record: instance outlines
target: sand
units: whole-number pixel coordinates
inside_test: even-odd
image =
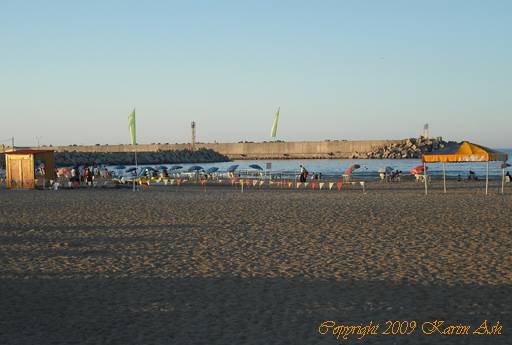
[[[442,195],[439,185],[427,196],[422,194],[421,186],[413,183],[370,185],[366,195],[358,189],[334,191],[246,190],[243,194],[231,187],[163,187],[145,188],[137,193],[127,190],[0,191],[0,344],[370,344],[511,344],[512,333],[512,194],[498,195],[494,184],[488,197],[484,195],[480,185],[454,182],[448,194]],[[502,335],[486,336],[470,335],[462,336],[424,335],[419,329],[411,335],[368,335],[361,340],[353,336],[346,340],[318,333],[320,324],[328,319],[340,324],[380,323],[382,333],[386,320],[414,320],[420,323],[437,319],[477,326],[485,319],[503,324]]]

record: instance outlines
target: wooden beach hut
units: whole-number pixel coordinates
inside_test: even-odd
[[[489,161],[499,161],[506,162],[508,159],[508,154],[466,141],[463,142],[450,144],[440,150],[424,154],[422,158],[425,174],[427,174],[426,165],[428,163],[442,163],[443,169],[443,184],[445,194],[446,192],[446,178],[445,163],[483,162],[487,162],[486,175],[486,182],[485,193],[488,194],[489,176]],[[427,180],[426,175],[425,178],[425,194],[428,194]],[[504,183],[504,179],[502,179],[502,184]]]
[[[55,179],[55,171],[54,154],[53,150],[22,149],[13,151],[5,152],[6,166],[6,187],[10,189],[33,189],[37,187],[42,187],[49,186],[51,180]]]

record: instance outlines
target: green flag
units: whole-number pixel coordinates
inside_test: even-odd
[[[276,138],[277,134],[277,130],[279,115],[280,108],[279,107],[275,114],[274,120],[271,131],[271,136],[272,138]]]
[[[136,120],[135,109],[129,114],[128,118],[128,122],[131,140],[131,144],[134,145],[136,145]]]

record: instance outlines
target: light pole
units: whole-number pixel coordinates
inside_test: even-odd
[[[42,136],[36,136],[37,146],[38,147],[40,147],[40,139],[42,139]]]

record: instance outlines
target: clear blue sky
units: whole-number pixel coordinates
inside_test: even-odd
[[[199,141],[268,140],[274,112],[281,105],[281,116],[278,137],[285,140],[362,139],[396,139],[418,135],[425,121],[430,124],[431,134],[457,140],[468,139],[493,147],[512,147],[512,44],[512,1],[141,1],[3,1],[0,12],[0,140],[14,135],[18,145],[34,145],[36,135],[45,144],[129,143],[127,116],[132,107],[137,108],[138,142],[189,142],[191,120],[197,121]]]

